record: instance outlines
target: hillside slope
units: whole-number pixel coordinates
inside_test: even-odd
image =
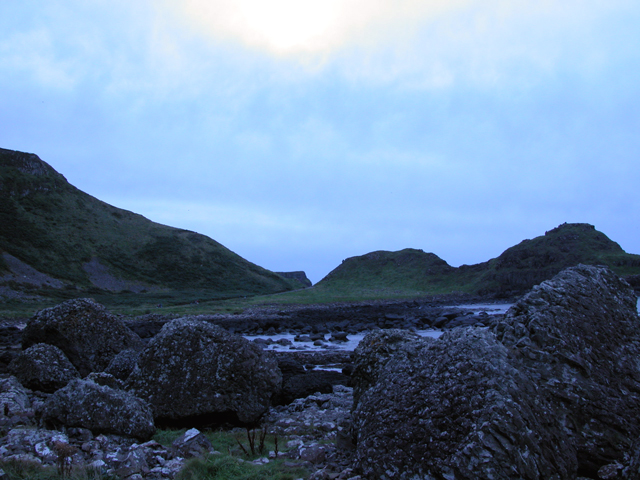
[[[0,268],[0,279],[16,288],[22,286],[19,272],[31,268],[41,275],[40,280],[30,280],[31,287],[91,288],[106,291],[157,289],[204,289],[224,295],[245,295],[271,293],[290,290],[291,282],[242,258],[217,242],[203,235],[154,223],[140,215],[111,206],[75,188],[61,175],[35,155],[0,148]]]
[[[340,291],[375,290],[382,292],[394,292],[436,294],[459,292],[472,294],[508,297],[522,294],[541,282],[552,277],[563,269],[577,264],[606,265],[618,274],[629,279],[634,283],[640,273],[640,255],[628,254],[615,242],[589,224],[569,224],[565,223],[532,240],[526,240],[508,249],[498,257],[479,264],[452,267],[433,253],[426,253],[421,250],[406,249],[398,252],[379,251],[347,259],[317,284],[317,288]]]

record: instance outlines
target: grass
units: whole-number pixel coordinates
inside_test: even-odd
[[[228,456],[210,456],[205,458],[195,458],[188,461],[182,471],[175,476],[176,480],[292,480],[308,477],[309,472],[300,467],[294,468],[286,468],[282,460],[275,460],[265,465],[258,466],[250,463],[242,462]]]
[[[190,459],[185,465],[181,472],[176,476],[176,480],[291,480],[308,477],[309,473],[304,467],[285,467],[283,459],[273,459],[267,464],[258,466],[248,462],[257,458],[266,456],[267,452],[277,450],[273,435],[267,434],[265,439],[264,452],[252,455],[247,438],[247,431],[240,429],[235,429],[231,431],[213,431],[204,433],[216,451],[221,453],[217,455],[210,455],[206,457]],[[185,430],[159,430],[152,439],[165,446],[170,446],[173,441],[185,432]],[[279,448],[286,443],[286,439],[280,439]],[[239,446],[239,442],[243,445],[244,449]],[[245,450],[250,454],[244,454]]]
[[[60,474],[57,467],[53,466],[44,466],[38,463],[31,461],[25,461],[10,460],[6,461],[0,461],[0,467],[5,473],[6,480],[118,480],[117,477],[105,475],[98,470],[89,467],[79,466],[78,465],[72,466],[70,473],[64,476]]]
[[[59,174],[45,164],[22,153],[0,149],[0,253],[7,252],[40,271],[83,288],[91,287],[89,276],[82,266],[95,257],[115,278],[146,285],[148,290],[160,289],[183,290],[205,289],[223,296],[263,294],[290,290],[299,284],[249,262],[215,241],[203,235],[154,223],[140,215],[114,207],[98,200],[72,186]],[[6,263],[1,262],[0,269],[6,270]]]

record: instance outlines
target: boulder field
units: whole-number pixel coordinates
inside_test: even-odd
[[[415,306],[415,322],[377,306],[374,315],[390,326],[397,326],[396,315],[405,325],[433,323],[436,317],[449,327],[438,339],[424,338],[407,329],[379,329],[366,335],[353,354],[349,369],[342,372],[308,372],[312,360],[300,352],[269,352],[207,319],[189,317],[162,322],[161,328],[145,340],[91,299],[72,300],[34,315],[23,331],[23,350],[13,358],[0,384],[0,459],[36,458],[44,463],[57,461],[54,449],[69,443],[80,459],[101,461],[122,478],[172,479],[180,467],[179,450],[207,453],[206,439],[189,429],[183,441],[198,441],[170,452],[151,440],[157,425],[204,428],[223,425],[267,426],[287,435],[299,435],[298,457],[317,469],[312,480],[339,479],[499,480],[504,479],[640,479],[640,319],[637,312],[637,298],[629,285],[606,268],[580,265],[566,270],[535,287],[512,306],[505,315],[483,320]],[[345,354],[323,352],[333,362],[344,360]],[[321,324],[319,307],[309,331]]]

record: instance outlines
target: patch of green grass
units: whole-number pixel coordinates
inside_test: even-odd
[[[0,462],[0,467],[5,473],[6,480],[118,480],[117,477],[102,474],[99,470],[88,467],[76,465],[72,466],[69,474],[64,476],[59,473],[57,467],[53,466],[44,466],[36,462],[24,460],[9,460]]]
[[[238,428],[229,431],[225,430],[203,432],[211,443],[213,448],[221,454],[189,460],[176,478],[182,480],[214,480],[218,479],[231,480],[291,480],[308,477],[309,473],[306,469],[299,467],[295,468],[285,467],[283,459],[272,459],[267,465],[254,465],[249,461],[266,456],[269,451],[276,451],[275,437],[270,434],[266,434],[263,451],[252,454],[250,449],[246,430]],[[169,447],[175,439],[184,433],[185,429],[179,430],[163,429],[157,431],[153,439],[164,446]],[[279,439],[280,454],[287,439]],[[258,446],[260,432],[256,429],[256,451]],[[239,441],[243,446],[239,447]]]
[[[241,462],[231,456],[217,455],[204,458],[196,458],[189,460],[175,478],[179,480],[291,480],[308,477],[309,472],[301,467],[295,468],[284,467],[284,462],[280,460],[274,460],[265,465],[255,465],[245,462]]]

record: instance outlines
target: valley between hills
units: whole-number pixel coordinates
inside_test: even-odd
[[[131,314],[151,313],[162,307],[164,313],[232,312],[263,304],[302,304],[422,299],[453,301],[514,299],[565,268],[579,264],[605,265],[640,290],[640,255],[627,253],[615,242],[590,224],[566,223],[506,250],[498,257],[479,264],[453,267],[435,254],[409,248],[397,252],[377,251],[346,259],[313,287],[303,272],[272,272],[246,260],[214,240],[198,233],[157,224],[138,214],[111,206],[74,187],[62,175],[34,154],[0,149],[0,317],[28,317],[39,309],[72,298],[91,297],[115,311]]]

